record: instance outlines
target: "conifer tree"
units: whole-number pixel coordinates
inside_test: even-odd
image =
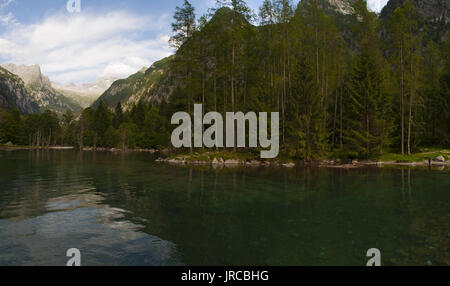
[[[346,86],[347,92],[347,128],[345,136],[346,148],[350,155],[356,157],[368,157],[374,153],[379,145],[377,141],[377,137],[380,131],[379,120],[384,109],[383,101],[385,97],[383,87],[383,74],[379,60],[380,54],[376,39],[375,24],[376,16],[367,10],[366,3],[361,0],[357,0],[354,5],[355,13],[355,18],[359,19],[358,23],[355,28],[355,35],[358,45],[358,54]]]

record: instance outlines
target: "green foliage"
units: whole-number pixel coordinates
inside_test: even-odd
[[[446,160],[450,160],[450,152],[444,150],[442,151],[433,151],[421,152],[410,155],[406,155],[391,153],[386,153],[378,157],[377,159],[384,162],[422,162],[431,160],[439,156],[443,156]]]
[[[0,143],[7,143],[12,142],[10,143],[18,144],[22,143],[20,139],[20,134],[17,133],[17,130],[20,130],[21,122],[20,116],[17,116],[17,112],[11,112],[4,110],[0,110]]]
[[[88,146],[102,148],[119,148],[123,149],[140,148],[147,149],[167,146],[170,135],[166,127],[168,123],[166,119],[167,115],[167,108],[163,103],[158,106],[151,106],[141,101],[129,111],[124,112],[120,103],[116,107],[114,112],[109,109],[105,102],[101,102],[97,109],[88,108],[83,111],[79,120],[74,124],[65,125],[67,135],[64,139],[66,144],[71,144],[82,148]],[[73,134],[78,134],[75,140]],[[73,141],[76,141],[75,145]]]
[[[175,34],[170,40],[171,46],[175,48],[181,47],[193,34],[196,28],[195,10],[193,6],[186,0],[185,0],[182,7],[176,7],[176,11],[174,17],[175,21],[172,25],[172,29]]]
[[[56,113],[50,111],[46,111],[41,114],[37,114],[23,115],[16,111],[0,110],[0,143],[11,143],[17,145],[41,146],[39,147],[56,145],[60,141],[62,134],[62,130],[59,119]]]

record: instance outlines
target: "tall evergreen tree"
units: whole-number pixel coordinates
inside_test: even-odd
[[[113,124],[114,128],[118,129],[120,125],[121,125],[124,120],[123,109],[121,103],[119,102],[116,106],[113,119]]]
[[[355,12],[355,16],[359,21],[355,28],[355,35],[358,42],[358,54],[346,86],[347,90],[347,128],[345,136],[346,148],[350,155],[357,157],[367,157],[373,154],[380,147],[377,137],[380,133],[380,127],[378,124],[385,107],[382,103],[385,98],[385,94],[383,88],[383,73],[379,62],[380,54],[377,42],[375,26],[376,22],[376,15],[368,11],[365,2],[361,0],[357,0],[354,6]]]
[[[175,22],[172,23],[172,31],[176,34],[170,38],[170,43],[173,47],[178,48],[179,53],[175,60],[175,62],[182,71],[184,75],[184,81],[183,83],[186,89],[187,97],[187,104],[186,104],[188,113],[191,113],[191,108],[193,97],[192,84],[191,79],[192,75],[193,55],[191,50],[188,47],[182,48],[193,36],[196,29],[196,23],[195,8],[191,5],[189,1],[185,0],[182,7],[176,7],[176,11],[174,17]],[[193,151],[191,147],[191,152]]]

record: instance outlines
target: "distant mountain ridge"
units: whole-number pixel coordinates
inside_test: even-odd
[[[30,66],[10,64],[2,64],[1,67],[16,75],[22,79],[24,83],[30,99],[38,104],[41,111],[46,110],[50,110],[60,114],[64,113],[68,108],[74,112],[79,112],[83,109],[79,104],[69,98],[65,97],[64,95],[53,88],[49,78],[43,75],[39,65],[34,65]]]
[[[87,108],[99,98],[118,78],[112,77],[106,78],[99,78],[93,82],[78,85],[71,83],[66,85],[62,85],[57,83],[52,82],[52,87],[62,94],[66,97],[74,101],[78,104],[83,108]]]
[[[41,73],[41,70],[39,65],[33,65],[29,66],[21,65],[17,65],[9,63],[10,64],[3,64],[0,66],[12,73],[17,75],[23,80],[26,85],[29,85],[34,83],[38,83],[43,86],[50,87],[51,85],[49,78],[45,76]]]
[[[72,83],[66,85],[62,85],[54,82],[52,82],[52,86],[57,90],[70,92],[78,94],[82,96],[99,96],[107,90],[117,78],[115,77],[109,77],[105,78],[97,78],[94,82],[77,85]]]
[[[22,79],[16,75],[12,73],[1,67],[0,68],[0,108],[4,108],[12,110],[17,110],[23,113],[29,114],[32,113],[38,113],[40,110],[38,104],[32,100],[29,96],[24,83]]]

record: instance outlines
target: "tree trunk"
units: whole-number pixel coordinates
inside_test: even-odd
[[[401,122],[401,152],[403,156],[405,153],[405,148],[404,150],[405,144],[404,131],[405,127],[404,124],[404,80],[403,61],[403,42],[401,42],[400,58],[401,78],[401,87],[400,102]]]
[[[340,147],[342,150],[343,146],[343,90],[341,85],[340,92]]]
[[[188,66],[187,77],[188,96],[187,102],[188,108],[188,114],[191,115],[191,103],[192,97],[190,85],[190,70]],[[192,155],[193,151],[193,145],[192,147],[193,138],[192,125],[191,128],[191,137],[190,152]]]
[[[407,149],[408,155],[411,155],[411,140],[412,120],[412,110],[414,95],[414,84],[413,63],[413,57],[414,49],[412,40],[413,36],[412,31],[410,25],[410,31],[409,29],[411,43],[410,44],[409,54],[410,68],[410,91],[409,106],[408,127]]]
[[[412,52],[411,50],[410,59],[410,90],[409,109],[408,128],[407,148],[408,154],[409,155],[411,155],[411,139],[412,121],[412,108],[414,95],[414,86],[413,88],[414,82],[413,70],[412,57]]]
[[[231,91],[232,109],[233,114],[235,111],[235,105],[234,82],[234,76],[235,58],[235,45],[234,40],[233,38],[232,53],[232,61],[231,80]],[[237,140],[236,131],[236,126],[234,126],[234,135],[235,133],[234,139],[233,150],[236,151]]]
[[[332,144],[332,149],[333,151],[335,146],[336,140],[336,130],[337,118],[338,100],[338,89],[336,89],[335,94],[334,110],[333,127]]]
[[[283,146],[286,147],[285,144],[285,100],[287,92],[286,85],[286,52],[284,52],[283,59],[283,89],[281,107],[282,105],[282,134],[283,132],[282,138]]]

